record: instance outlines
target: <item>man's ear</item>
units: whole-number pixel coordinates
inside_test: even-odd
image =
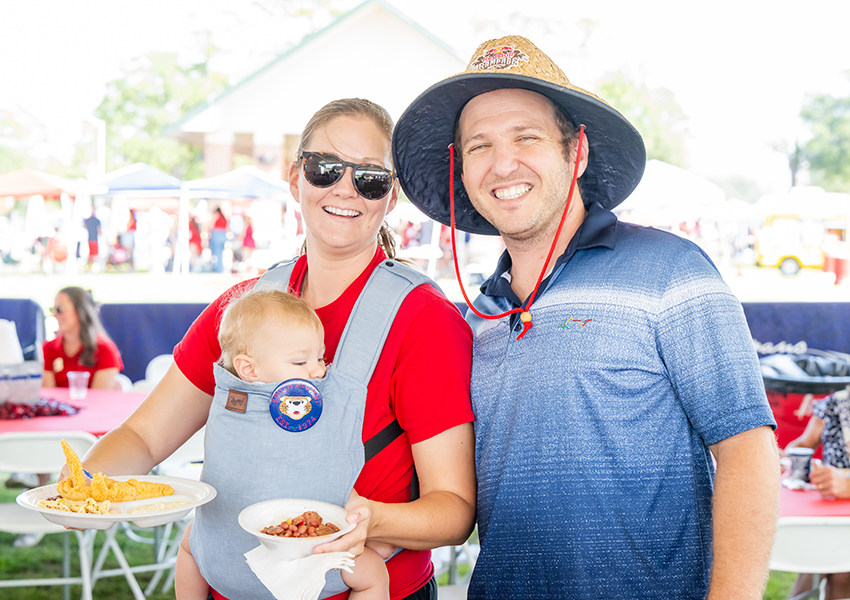
[[[249,382],[257,382],[259,379],[256,372],[256,366],[253,358],[244,354],[238,354],[233,361],[233,367],[240,379]]]

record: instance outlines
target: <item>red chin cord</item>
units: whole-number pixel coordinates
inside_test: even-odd
[[[526,333],[532,326],[531,308],[556,246],[571,204],[577,180],[585,127],[581,124],[579,134],[574,171],[565,208],[560,220],[556,233],[542,269],[534,288],[528,300],[525,308],[519,307],[497,315],[485,315],[477,310],[467,296],[461,276],[457,257],[454,191],[454,144],[449,144],[450,158],[450,219],[452,252],[456,276],[460,289],[469,309],[480,318],[489,319],[500,319],[515,313],[521,313],[520,318],[523,323],[523,329],[515,340],[520,341]]]

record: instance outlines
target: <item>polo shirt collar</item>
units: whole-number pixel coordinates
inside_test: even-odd
[[[541,283],[537,298],[541,295],[548,285],[553,274],[564,264],[569,261],[576,252],[593,248],[604,248],[613,249],[616,244],[616,236],[617,216],[612,212],[602,207],[597,201],[589,206],[584,220],[562,254],[557,259],[551,272]],[[502,297],[508,299],[517,307],[523,305],[523,301],[517,297],[510,285],[510,270],[513,262],[506,249],[500,257],[495,271],[480,287],[481,294],[492,297]]]

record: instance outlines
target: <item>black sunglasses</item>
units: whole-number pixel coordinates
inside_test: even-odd
[[[358,164],[345,161],[334,155],[328,153],[303,151],[299,156],[299,160],[303,160],[303,170],[306,180],[315,187],[323,188],[332,186],[342,178],[347,167],[352,167],[352,180],[356,190],[363,197],[370,200],[378,200],[387,195],[391,190],[395,176],[393,172],[378,165],[370,164]]]
[[[51,314],[61,314],[69,309],[67,307],[59,306],[53,306],[55,307],[50,307],[49,311],[50,310]]]

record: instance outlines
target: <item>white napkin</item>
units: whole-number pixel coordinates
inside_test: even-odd
[[[332,569],[343,569],[351,573],[354,565],[354,555],[348,552],[334,552],[323,554],[315,554],[304,558],[285,561],[275,558],[274,554],[264,546],[260,546],[244,554],[250,567],[261,581],[272,593],[277,600],[317,600],[325,584],[325,574]]]
[[[792,490],[803,490],[807,491],[816,489],[816,485],[797,479],[783,478],[780,483],[785,487]]]
[[[3,319],[0,319],[0,364],[5,365],[16,365],[24,362],[23,354],[14,322]]]

